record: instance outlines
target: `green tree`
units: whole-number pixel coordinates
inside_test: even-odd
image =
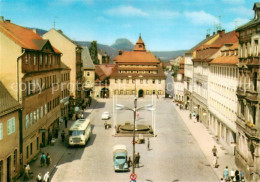
[[[173,71],[172,76],[175,77],[177,76],[179,70],[179,66],[174,66],[173,64],[172,69]]]
[[[90,55],[93,61],[93,63],[97,65],[98,63],[99,65],[98,54],[97,41],[92,41],[89,48]]]

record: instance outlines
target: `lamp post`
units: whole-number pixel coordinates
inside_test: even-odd
[[[149,104],[145,106],[137,108],[137,99],[135,96],[134,103],[134,108],[132,109],[128,107],[123,106],[125,105],[118,104],[116,105],[116,109],[119,110],[128,110],[133,112],[134,114],[133,131],[133,139],[132,144],[133,142],[133,154],[132,156],[133,158],[132,173],[135,173],[135,165],[134,161],[135,153],[135,133],[136,129],[135,125],[136,119],[136,112],[140,110],[154,111],[155,109],[152,104]]]

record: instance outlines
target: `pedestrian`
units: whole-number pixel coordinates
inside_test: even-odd
[[[228,170],[228,166],[226,166],[226,168],[224,170],[224,179],[227,180],[228,179],[228,175],[229,171]]]
[[[214,156],[213,159],[213,167],[216,168],[218,167],[217,160],[217,156]]]
[[[51,162],[51,158],[48,152],[46,156],[46,160],[47,168],[50,164]]]
[[[217,149],[215,145],[212,150],[213,156],[217,156]]]
[[[49,132],[48,135],[48,144],[51,144],[52,136],[51,132]]]
[[[197,113],[196,119],[198,123],[199,121],[199,115]]]
[[[148,137],[147,145],[147,149],[149,152],[150,148],[150,141]]]
[[[37,176],[36,181],[38,182],[42,182],[42,176],[40,172]]]
[[[40,159],[40,161],[41,167],[45,165],[45,161],[46,157],[44,153],[42,153]]]
[[[241,182],[245,182],[244,176],[241,176]]]
[[[192,118],[192,114],[190,112],[189,117],[191,120]]]
[[[128,164],[128,168],[131,167],[133,162],[132,161],[130,155],[127,162]]]
[[[239,171],[237,169],[235,172],[235,178],[236,182],[239,182],[240,180]]]
[[[221,182],[225,182],[225,181],[222,177],[220,181]]]
[[[47,171],[44,176],[43,178],[43,182],[49,182],[49,178],[50,176],[49,171]]]
[[[66,141],[65,140],[65,131],[63,130],[61,134],[62,142]]]
[[[139,169],[140,156],[139,152],[138,152],[135,158],[135,163],[137,168],[138,167]]]
[[[108,127],[108,125],[106,121],[105,120],[104,125],[105,129],[109,128]]]
[[[26,181],[30,180],[29,174],[29,170],[27,166],[28,165],[24,165],[24,173],[23,180]]]
[[[230,175],[232,182],[234,180],[235,176],[235,172],[233,168],[232,169],[231,171],[230,169]]]
[[[67,124],[68,120],[66,116],[65,118],[65,128],[67,128]]]

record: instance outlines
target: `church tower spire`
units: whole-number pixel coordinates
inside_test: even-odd
[[[145,52],[146,50],[145,45],[141,37],[141,33],[140,32],[139,37],[138,41],[137,41],[135,46],[134,51],[141,51]]]

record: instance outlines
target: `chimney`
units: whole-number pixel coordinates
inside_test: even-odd
[[[37,30],[35,28],[31,30],[34,31],[32,32],[37,33]]]
[[[59,33],[63,33],[62,30],[58,30]]]
[[[207,33],[206,38],[210,37],[210,34],[208,34]]]
[[[4,16],[0,16],[0,21],[4,22],[2,21],[4,21]]]
[[[121,55],[122,55],[123,51],[121,50],[120,49],[118,54]]]
[[[215,34],[215,32],[213,32],[213,37]]]
[[[11,21],[12,20],[6,19],[5,21],[10,23]]]
[[[260,3],[255,3],[253,9],[255,11],[255,15],[254,19],[257,20],[260,18]]]
[[[220,34],[221,32],[221,30],[217,30],[217,34]]]

